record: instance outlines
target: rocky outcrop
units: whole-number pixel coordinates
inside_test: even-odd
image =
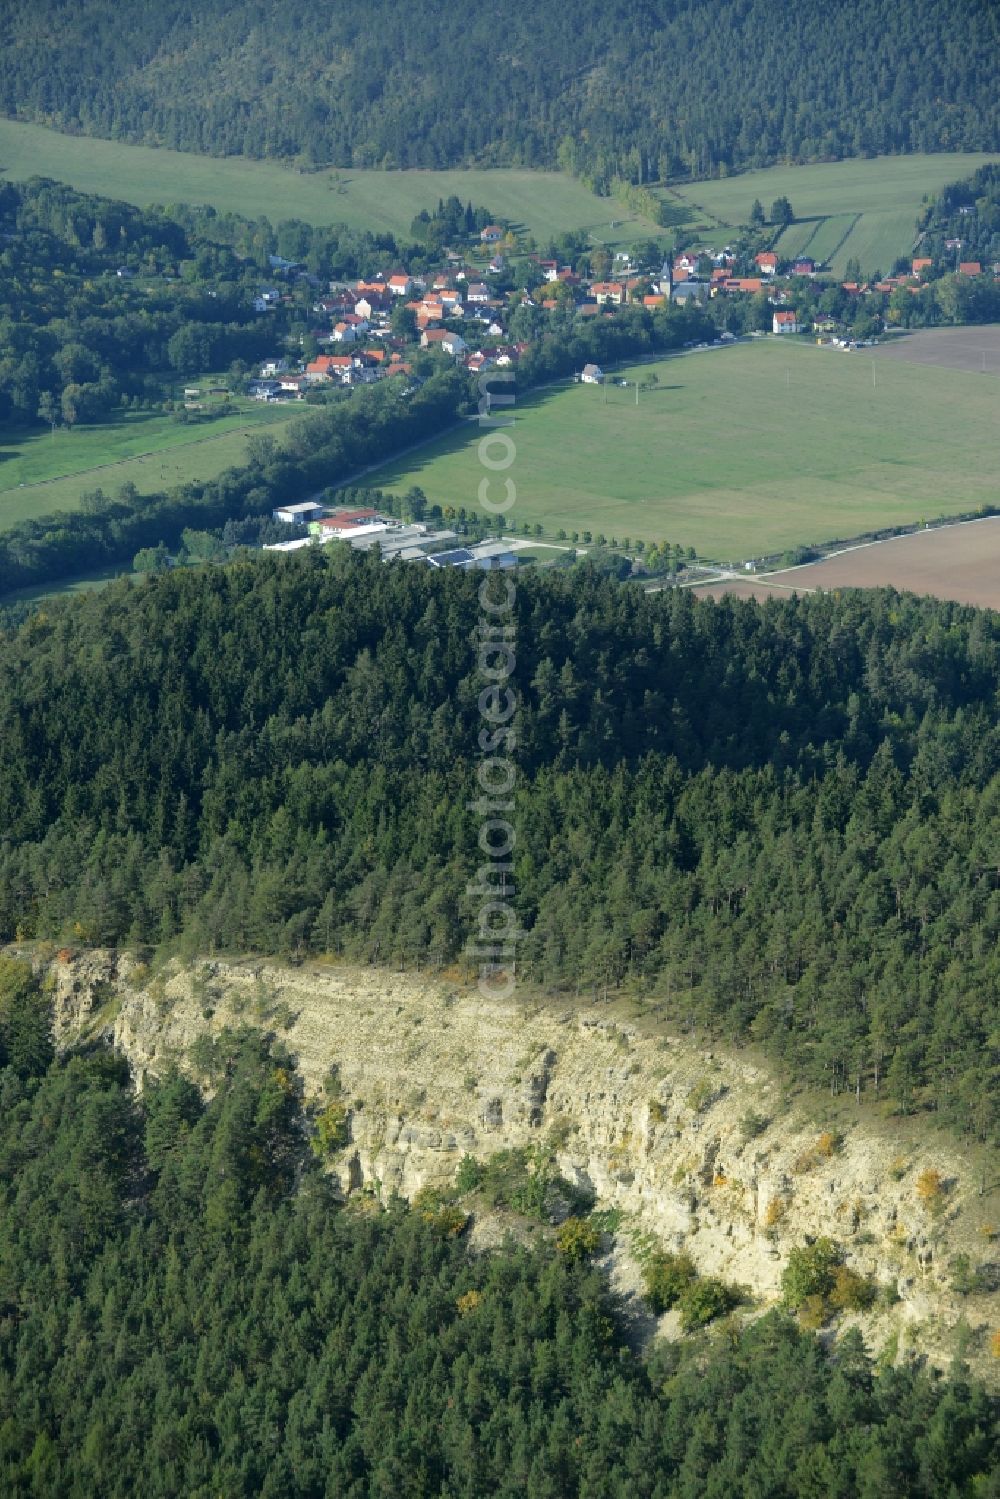
[[[789,1247],[824,1234],[842,1243],[853,1268],[899,1290],[899,1302],[865,1321],[871,1340],[880,1343],[892,1333],[946,1361],[954,1341],[950,1331],[963,1317],[980,1341],[1000,1317],[992,1297],[957,1297],[947,1263],[962,1248],[979,1262],[990,1258],[987,1213],[959,1149],[936,1138],[932,1150],[902,1141],[889,1125],[861,1109],[838,1117],[844,1138],[822,1114],[822,1102],[788,1104],[775,1077],[745,1056],[705,1050],[644,1022],[609,1017],[603,1005],[560,1011],[525,1002],[487,1003],[476,993],[437,979],[348,968],[206,963],[152,977],[125,954],[90,953],[47,960],[61,1044],[88,1033],[105,1033],[128,1056],[138,1084],[185,1058],[199,1034],[249,1022],[273,1030],[295,1056],[307,1090],[318,1092],[333,1065],[350,1110],[350,1143],[334,1165],[342,1190],[412,1195],[423,1185],[451,1182],[463,1154],[484,1158],[504,1148],[542,1142],[555,1153],[561,1175],[621,1212],[629,1230],[691,1254],[700,1270],[748,1286],[761,1305],[776,1300]],[[930,1166],[950,1185],[930,1205],[918,1192],[918,1176]]]

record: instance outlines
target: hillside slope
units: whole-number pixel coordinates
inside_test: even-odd
[[[647,1241],[690,1254],[700,1272],[750,1287],[756,1310],[777,1304],[789,1250],[822,1234],[842,1246],[851,1267],[883,1288],[879,1302],[858,1320],[873,1351],[891,1339],[898,1354],[922,1352],[944,1367],[959,1350],[989,1372],[988,1336],[1000,1313],[991,1275],[994,1196],[981,1194],[980,1166],[936,1132],[883,1123],[853,1103],[841,1109],[818,1095],[792,1095],[759,1061],[685,1039],[644,1006],[594,1004],[565,1010],[528,998],[490,1003],[455,981],[353,968],[210,962],[173,965],[153,977],[126,952],[36,953],[54,995],[60,1046],[104,1035],[125,1053],[137,1083],[148,1085],[178,1066],[200,1078],[199,1039],[248,1024],[275,1033],[290,1050],[309,1097],[318,1099],[332,1067],[347,1108],[348,1139],[331,1166],[342,1192],[413,1198],[424,1188],[448,1189],[464,1156],[487,1162],[501,1151],[549,1151],[562,1177],[620,1215],[609,1269],[626,1295],[638,1289],[637,1256]],[[982,1275],[982,1291],[963,1295],[955,1290],[955,1256],[966,1253]],[[937,1171],[945,1184],[941,1198],[921,1197],[921,1173]],[[481,1243],[493,1242],[495,1232],[480,1210],[475,1232]],[[649,1316],[633,1300],[633,1311],[650,1329]]]
[[[1000,736],[996,715],[1000,615],[891,593],[699,604],[681,589],[646,596],[586,568],[552,576],[519,575],[510,621],[518,643],[510,687],[517,695],[514,890],[520,976],[555,993],[663,992],[676,1023],[758,1041],[802,1081],[891,1101],[903,1113],[927,1109],[965,1135],[996,1140],[1000,1121],[995,1049],[1000,929]],[[289,955],[338,954],[369,963],[460,962],[483,917],[470,889],[484,860],[475,816],[484,683],[473,648],[480,612],[475,576],[394,566],[329,549],[177,573],[41,612],[5,638],[0,686],[0,935]]]
[[[461,164],[563,165],[603,184],[615,173],[634,181],[799,159],[913,150],[996,149],[1000,144],[1000,110],[993,85],[999,38],[995,8],[967,0],[945,7],[923,0],[902,9],[863,0],[833,7],[808,0],[779,15],[763,0],[626,0],[544,13],[523,3],[481,6],[461,16],[421,0],[403,9],[381,0],[361,8],[208,0],[194,11],[180,0],[130,6],[128,28],[112,0],[88,0],[71,8],[52,0],[11,0],[0,24],[0,111],[68,129],[216,154],[299,157],[308,162],[358,166],[439,167]]]

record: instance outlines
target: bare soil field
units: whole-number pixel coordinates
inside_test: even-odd
[[[694,589],[700,598],[726,595],[761,598],[786,596],[791,590],[805,592],[834,589],[887,586],[949,600],[1000,610],[1000,516],[927,530],[881,542],[855,547],[813,564],[751,579],[736,578]]]
[[[873,357],[882,360],[935,366],[967,372],[1000,375],[1000,325],[991,325],[928,329],[892,338],[871,351]]]

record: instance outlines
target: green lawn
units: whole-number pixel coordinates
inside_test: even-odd
[[[832,270],[841,275],[849,257],[857,256],[866,274],[878,268],[887,273],[895,257],[910,254],[914,239],[914,224],[924,194],[933,195],[947,183],[970,175],[980,166],[999,157],[975,153],[946,153],[852,160],[791,167],[776,167],[725,179],[687,184],[671,190],[670,201],[689,204],[692,221],[730,226],[746,223],[755,197],[768,212],[774,199],[786,195],[799,218],[859,216],[855,227],[834,255]],[[845,218],[804,247],[799,244],[798,224],[781,239],[784,253],[807,253],[822,260],[849,226]],[[720,231],[708,227],[701,235],[702,242],[718,244]]]
[[[147,413],[125,413],[108,423],[69,430],[0,433],[0,531],[21,520],[78,507],[82,494],[99,486],[112,495],[128,480],[142,493],[158,491],[187,481],[208,479],[244,460],[248,434],[263,427],[278,429],[302,410],[267,407],[261,403],[247,402],[239,414],[193,425],[178,425],[169,416]]]
[[[82,190],[145,205],[151,202],[203,203],[250,217],[265,215],[273,222],[295,218],[314,224],[344,223],[356,228],[390,232],[406,238],[414,215],[453,193],[487,207],[504,219],[527,228],[540,240],[564,231],[586,228],[597,241],[616,245],[663,234],[650,221],[634,216],[621,203],[594,195],[578,181],[559,173],[509,169],[387,172],[344,169],[304,174],[279,164],[239,158],[217,158],[66,135],[30,124],[0,119],[0,170],[14,181],[45,174]]]
[[[641,366],[643,376],[656,371],[660,386],[635,404],[634,391],[572,385],[521,400],[511,435],[516,445],[514,525],[541,521],[550,537],[558,528],[681,543],[716,561],[737,561],[799,545],[853,537],[875,527],[970,511],[996,499],[1000,451],[1000,395],[995,382],[932,367],[879,363],[873,391],[873,360],[796,341],[769,339]],[[478,510],[477,487],[486,474],[477,455],[478,434],[459,431],[371,474],[368,483],[400,494],[417,483],[432,501]],[[503,474],[494,478],[494,495],[503,496]]]

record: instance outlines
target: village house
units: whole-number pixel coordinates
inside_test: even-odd
[[[914,257],[911,263],[911,271],[913,276],[920,276],[925,272],[930,271],[933,265],[933,261],[931,257]]]
[[[467,352],[468,346],[459,334],[446,329],[425,329],[420,338],[421,348],[438,348],[455,357],[459,357]]]
[[[801,257],[794,261],[792,267],[792,274],[800,276],[805,276],[812,277],[815,273],[815,261],[808,257]]]
[[[489,288],[482,282],[476,282],[469,285],[467,289],[466,296],[467,301],[471,304],[479,304],[489,302],[490,298]]]
[[[338,343],[346,343],[355,341],[357,335],[354,327],[345,321],[340,321],[334,325],[331,335],[331,342]]]
[[[390,293],[394,296],[409,296],[413,285],[410,275],[403,273],[395,273],[388,278],[387,285]]]
[[[277,399],[280,386],[277,380],[271,379],[261,379],[248,382],[247,394],[253,399],[266,402]]]
[[[604,377],[603,371],[599,365],[592,363],[588,363],[583,368],[580,377],[581,383],[596,384],[602,384]]]
[[[777,272],[778,264],[778,256],[773,252],[759,252],[755,257],[755,262],[762,275],[771,276]]]
[[[786,310],[774,312],[772,320],[772,329],[775,334],[794,334],[800,332],[800,326],[797,319],[797,315],[794,311]]]
[[[353,367],[354,361],[351,355],[330,356],[322,354],[305,366],[305,379],[310,384],[321,384],[339,380],[343,381]]]
[[[303,399],[309,383],[308,376],[288,373],[280,376],[278,381],[280,394],[285,398]]]
[[[496,243],[504,239],[505,231],[502,226],[494,224],[485,226],[481,231],[480,236],[481,242],[485,244]]]
[[[961,262],[958,267],[958,273],[963,276],[974,277],[978,276],[982,274],[982,266],[980,262]]]
[[[594,282],[591,287],[591,292],[599,306],[609,304],[619,306],[625,301],[625,289],[623,284],[618,282]]]

